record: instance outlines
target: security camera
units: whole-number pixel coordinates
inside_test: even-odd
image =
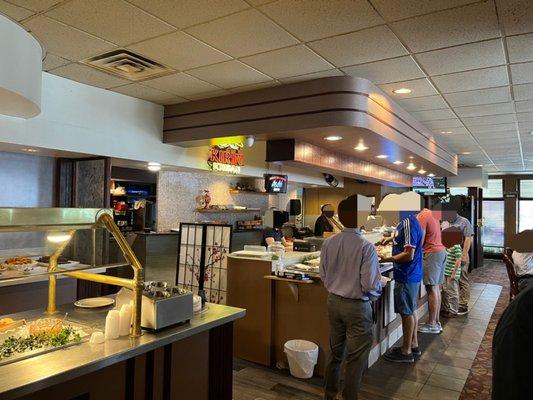
[[[246,137],[245,142],[247,147],[252,147],[254,145],[255,141],[255,137],[252,135],[250,135]]]
[[[339,181],[332,175],[331,174],[323,173],[324,178],[327,184],[332,187],[336,187],[339,185]]]

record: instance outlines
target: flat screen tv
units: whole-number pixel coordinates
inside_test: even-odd
[[[422,195],[443,195],[447,193],[447,182],[446,177],[434,177],[421,176],[417,177],[413,177],[412,185],[413,187],[413,191],[418,193]]]
[[[266,192],[271,193],[286,193],[287,189],[288,175],[270,174],[264,174],[265,184],[265,188]]]

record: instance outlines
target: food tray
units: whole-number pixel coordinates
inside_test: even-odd
[[[80,344],[89,340],[91,334],[94,329],[87,325],[71,320],[65,320],[63,323],[63,327],[70,327],[74,328],[74,331],[80,335],[80,340],[69,342],[63,345],[55,346],[48,346],[32,350],[25,351],[21,353],[15,353],[3,359],[0,359],[0,366],[16,362],[33,357]],[[13,328],[1,333],[0,334],[0,345],[4,343],[9,337],[24,337],[29,335],[29,326],[32,321],[21,320],[16,323]]]

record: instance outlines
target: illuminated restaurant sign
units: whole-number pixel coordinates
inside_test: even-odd
[[[243,145],[239,143],[234,144],[218,144],[210,147],[209,151],[208,166],[211,170],[235,174],[241,173],[241,167],[244,166],[244,158]]]

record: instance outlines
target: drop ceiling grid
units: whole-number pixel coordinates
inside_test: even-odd
[[[183,16],[174,10],[173,15],[193,24],[172,23],[160,10],[172,4],[172,0],[154,0],[150,3],[139,0],[120,0],[121,4],[136,8],[153,21],[172,26],[173,30],[159,34],[153,31],[150,41],[178,31],[223,55],[224,59],[199,66],[179,69],[178,73],[189,76],[213,87],[212,91],[207,92],[200,90],[187,97],[161,90],[161,103],[168,103],[170,96],[175,96],[176,102],[205,97],[323,76],[356,74],[363,77],[370,77],[389,92],[395,83],[427,85],[426,90],[398,100],[401,105],[404,101],[409,112],[418,113],[434,133],[445,130],[467,133],[479,147],[486,160],[491,160],[478,136],[483,126],[465,124],[464,118],[474,118],[497,106],[483,108],[480,104],[511,103],[517,139],[521,147],[519,127],[522,135],[529,126],[531,106],[527,103],[516,104],[518,100],[525,102],[533,100],[533,81],[527,71],[533,57],[527,54],[533,29],[525,3],[516,3],[515,14],[511,15],[509,1],[442,0],[420,3],[415,7],[400,0],[339,0],[338,10],[326,0],[310,0],[312,7],[304,7],[302,12],[292,11],[291,7],[301,4],[301,0],[264,1],[260,0],[221,0],[211,9]],[[197,27],[208,26],[236,18],[242,13],[253,14],[283,37],[290,38],[270,47],[276,47],[241,56],[230,54],[195,34]],[[335,43],[350,35],[364,37],[377,29],[391,30],[405,51],[369,56],[371,61],[355,59],[356,64],[346,65],[334,62],[317,49],[317,44],[325,40]],[[59,8],[79,0],[47,0],[39,3],[39,9],[32,5],[34,0],[7,0],[24,24],[51,12],[61,15]],[[499,87],[492,82],[482,83],[485,87],[469,91],[456,84],[451,93],[443,93],[438,82],[445,80],[452,82],[462,76],[474,76],[493,70],[495,76],[502,76],[496,68],[504,68],[506,81],[501,81]],[[267,60],[282,48],[286,53],[307,54],[318,61],[309,69],[299,68],[297,63],[281,73],[269,73],[266,69],[278,68],[282,58],[268,66]],[[202,72],[202,68],[215,71],[223,70],[227,62],[239,62],[250,68],[250,80],[234,80],[240,85],[233,87],[232,78],[222,84],[208,74]],[[110,87],[118,92],[133,93],[153,101],[157,93],[148,80],[130,87],[131,83]],[[49,63],[52,73],[73,70],[65,67],[65,55],[52,53]],[[358,9],[362,19],[356,21],[339,14],[347,4]],[[434,20],[435,30],[423,35],[416,31]],[[213,2],[209,0],[183,0],[201,7]],[[453,59],[452,55],[460,61],[439,66],[439,60]],[[93,33],[86,32],[79,26],[73,26],[76,30],[94,37],[94,28],[88,27]],[[267,81],[254,83],[254,70],[256,77],[266,76]],[[89,0],[95,4],[105,4],[105,0]],[[328,21],[320,27],[312,21]],[[467,23],[457,26],[457,20],[462,18]],[[495,167],[503,170],[506,165],[495,163]],[[425,93],[427,103],[422,100],[419,93]],[[476,24],[477,30],[467,24],[472,21]],[[352,47],[348,45],[343,50],[348,54]],[[449,35],[438,34],[447,28]],[[504,48],[504,58],[500,53],[499,46]],[[491,115],[506,114],[497,110]],[[147,42],[142,36],[137,43]],[[511,72],[510,62],[516,63]],[[74,66],[79,59],[70,60]],[[250,58],[259,62],[245,62]],[[520,73],[520,80],[512,79]],[[431,69],[423,68],[425,63]]]

